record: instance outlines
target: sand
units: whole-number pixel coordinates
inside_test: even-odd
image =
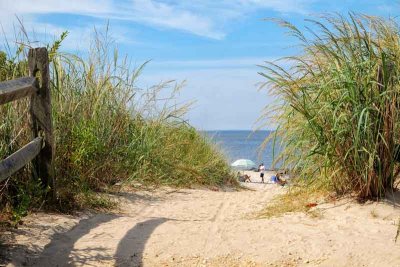
[[[2,252],[8,255],[2,262],[9,266],[400,266],[400,241],[394,241],[400,216],[400,209],[387,202],[358,204],[351,200],[342,200],[338,202],[321,204],[315,207],[321,216],[313,217],[303,213],[293,213],[270,219],[257,219],[253,216],[264,208],[276,195],[285,193],[286,188],[273,184],[262,184],[258,182],[258,174],[252,173],[253,183],[244,183],[250,190],[235,191],[231,189],[219,190],[188,189],[178,190],[167,188],[160,189],[153,192],[145,191],[121,193],[117,198],[120,203],[118,212],[110,214],[100,213],[94,214],[84,213],[73,216],[66,215],[38,213],[29,215],[18,229],[1,234],[2,238],[8,240],[7,249]]]

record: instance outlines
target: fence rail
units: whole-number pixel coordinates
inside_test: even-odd
[[[40,179],[44,186],[49,186],[54,194],[55,184],[53,165],[54,153],[55,152],[51,111],[51,96],[49,86],[49,66],[48,53],[46,48],[35,48],[29,50],[28,59],[29,73],[29,77],[24,77],[0,83],[0,105],[6,104],[26,97],[30,97],[30,107],[31,127],[33,140],[11,155],[0,161],[0,182],[8,178],[29,163],[33,162],[34,174]]]
[[[3,180],[7,178],[23,167],[34,159],[39,153],[42,148],[43,138],[37,137],[32,141],[2,161],[0,163],[0,176]]]
[[[33,77],[24,77],[13,80],[0,83],[0,105],[17,100],[21,98],[23,98],[33,94],[33,93],[37,93],[37,89],[35,86],[36,82],[37,84],[37,79]]]

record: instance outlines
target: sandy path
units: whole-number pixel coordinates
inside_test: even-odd
[[[288,214],[282,217],[269,219],[254,219],[252,215],[263,208],[275,195],[283,193],[285,189],[272,184],[246,183],[253,190],[235,191],[181,190],[164,189],[153,192],[141,192],[120,194],[121,210],[118,214],[83,215],[79,217],[61,215],[37,214],[29,216],[23,226],[8,235],[14,237],[10,266],[148,266],[400,266],[400,241],[396,244],[394,239],[400,214],[400,209],[384,203],[360,205],[350,202],[343,202],[336,204],[324,204],[318,207],[322,215],[316,219],[301,213]]]

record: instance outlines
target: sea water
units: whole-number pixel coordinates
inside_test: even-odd
[[[228,131],[224,130],[225,131],[205,131],[206,135],[221,148],[223,152],[231,163],[238,159],[249,159],[255,162],[258,165],[263,162],[267,169],[271,169],[274,160],[279,152],[279,142],[275,142],[275,148],[273,148],[273,142],[268,143],[264,148],[262,147],[263,141],[270,135],[275,133],[272,131],[258,131],[232,130]],[[275,167],[279,167],[281,165],[276,163]]]

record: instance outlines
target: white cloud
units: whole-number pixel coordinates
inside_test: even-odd
[[[129,15],[125,18],[153,25],[182,30],[198,35],[216,39],[223,39],[225,35],[222,31],[217,30],[213,19],[206,16],[197,15],[195,12],[164,3],[150,0],[136,0],[132,2],[132,8]]]
[[[104,30],[107,25],[106,21],[101,21],[96,24],[80,24],[72,26],[68,25],[63,25],[41,22],[39,17],[32,14],[28,14],[21,16],[10,14],[2,14],[3,10],[0,10],[0,45],[4,44],[4,40],[10,43],[17,42],[21,42],[28,43],[34,47],[42,46],[52,42],[60,37],[63,32],[68,31],[68,37],[64,40],[62,45],[65,49],[74,51],[87,50],[93,38],[96,28],[99,33],[104,33]],[[129,44],[135,44],[140,43],[133,39],[135,31],[125,27],[121,27],[117,25],[112,25],[112,32],[108,40],[113,40],[118,43]],[[24,33],[22,32],[26,32],[27,38]]]
[[[73,0],[65,1],[43,0],[30,1],[26,0],[11,1],[5,0],[0,0],[0,21],[3,26],[9,32],[13,25],[8,21],[15,21],[15,15],[25,18],[28,17],[31,22],[38,23],[40,15],[45,14],[73,14],[97,18],[132,21],[157,27],[174,29],[209,38],[216,39],[223,39],[226,34],[226,24],[235,19],[241,18],[258,9],[267,9],[279,12],[292,13],[304,13],[311,0],[223,0],[219,1],[209,0],[195,0],[189,1],[167,0],[127,0],[123,1],[111,0]],[[43,31],[36,27],[34,28],[38,31]]]
[[[224,38],[226,34],[224,26],[232,20],[241,18],[257,10],[262,9],[270,10],[283,13],[293,13],[302,14],[307,13],[307,9],[310,3],[316,0],[224,0],[220,1],[208,0],[177,1],[155,0],[131,0],[132,5],[126,5],[126,14],[121,17],[121,14],[117,15],[121,18],[137,21],[153,25],[171,28],[189,32],[198,35],[216,39],[220,39]]]
[[[93,27],[87,25],[80,27],[64,27],[48,23],[42,23],[29,16],[21,19],[22,26],[15,17],[11,24],[5,26],[2,22],[2,26],[4,31],[1,35],[0,40],[5,39],[8,43],[19,42],[26,43],[33,47],[37,47],[45,45],[52,42],[60,37],[63,32],[68,31],[68,38],[63,43],[63,48],[70,50],[83,50],[88,48],[90,44],[92,33],[93,35]],[[28,37],[24,36],[21,29],[23,27]]]
[[[84,15],[90,15],[97,16],[102,14],[106,14],[113,9],[114,4],[109,0],[73,0],[65,1],[43,0],[38,0],[34,1],[24,0],[13,1],[5,0],[0,0],[1,14],[36,14],[59,13],[79,14]]]

